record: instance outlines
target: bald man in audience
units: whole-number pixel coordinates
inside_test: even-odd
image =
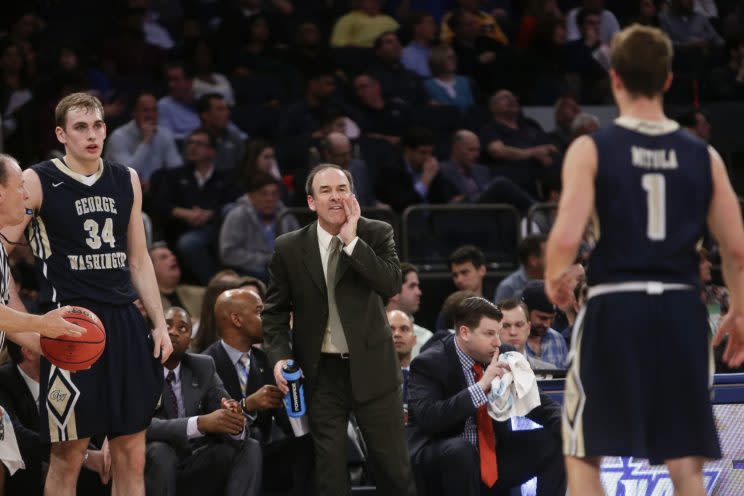
[[[379,206],[380,202],[376,198],[374,192],[374,187],[369,168],[366,162],[361,158],[354,156],[354,147],[348,137],[342,133],[336,132],[332,132],[321,141],[320,150],[322,161],[335,164],[349,171],[352,175],[356,197],[362,207],[372,207]]]
[[[250,436],[261,443],[264,455],[264,487],[268,490],[292,480],[294,493],[303,494],[304,485],[311,486],[311,444],[308,437],[294,438],[283,404],[283,395],[275,384],[272,370],[263,351],[255,346],[263,342],[263,330],[261,316],[264,307],[262,299],[253,288],[240,288],[225,291],[217,298],[214,309],[217,326],[221,339],[205,349],[203,353],[213,357],[217,372],[231,398],[241,403],[243,411],[248,420]]]

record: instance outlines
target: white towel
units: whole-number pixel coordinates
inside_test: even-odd
[[[501,377],[497,377],[492,381],[491,390],[487,396],[488,400],[488,413],[495,421],[505,421],[512,417],[519,416],[524,416],[540,404],[539,393],[535,376],[526,358],[520,353],[514,351],[500,354],[498,361],[509,365],[510,370]]]
[[[7,468],[11,476],[19,469],[25,469],[25,465],[21,456],[12,424],[9,415],[0,407],[0,421],[2,421],[4,434],[0,442],[0,460]]]

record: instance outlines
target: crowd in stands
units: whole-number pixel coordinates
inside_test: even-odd
[[[20,2],[7,6],[0,32],[0,110],[2,149],[26,167],[61,152],[52,131],[53,107],[62,96],[74,91],[88,91],[103,100],[108,133],[104,158],[136,169],[143,187],[151,255],[171,334],[180,345],[173,358],[202,377],[199,394],[213,402],[212,387],[236,400],[250,395],[258,418],[249,434],[261,445],[215,452],[207,467],[228,484],[252,485],[251,474],[234,477],[230,468],[262,449],[264,486],[277,491],[307,487],[309,446],[298,441],[273,390],[273,379],[261,349],[260,311],[276,236],[302,226],[305,219],[285,213],[288,207],[306,207],[306,178],[312,167],[327,161],[350,171],[361,207],[387,209],[397,216],[413,205],[510,204],[523,217],[534,204],[559,200],[561,159],[571,141],[600,127],[598,117],[582,111],[582,105],[612,104],[608,73],[608,44],[614,32],[633,22],[657,26],[669,34],[675,46],[675,79],[668,98],[673,102],[740,100],[744,97],[744,0],[260,0],[118,0],[114,2],[71,0],[63,2]],[[542,281],[545,240],[553,218],[548,213],[532,218],[510,267],[488,283],[489,261],[478,246],[464,245],[450,253],[445,271],[452,274],[451,295],[433,304],[440,312],[429,330],[414,319],[424,299],[419,269],[403,260],[401,292],[385,303],[403,373],[404,417],[408,415],[408,372],[411,359],[452,334],[456,312],[468,297],[483,296],[499,306],[501,340],[525,355],[534,369],[552,374],[566,367],[574,322],[586,288],[579,277],[571,306],[557,308],[546,298]],[[196,412],[190,406],[159,412],[148,434],[148,456],[159,459],[158,471],[147,475],[162,492],[180,470],[178,488],[199,482],[175,451],[186,439],[171,435],[167,421],[206,416],[210,434],[223,433],[212,413],[225,410],[205,400]],[[95,494],[110,479],[105,440],[92,440],[80,494]],[[708,243],[700,247],[704,295],[713,319],[727,310],[726,288],[714,285],[709,263],[716,260],[715,246]],[[31,253],[21,246],[13,252],[14,274],[26,307],[36,309],[38,286],[30,275]],[[10,343],[10,360],[22,373],[13,380],[38,380],[38,357]],[[15,392],[0,390],[2,403],[29,431],[39,427],[35,409],[23,409]],[[522,105],[555,106],[555,129],[546,129],[523,114]],[[704,141],[710,139],[710,126],[703,111],[678,116],[681,124]],[[291,453],[297,460],[291,473],[281,472],[272,461]],[[242,379],[237,357],[251,355],[251,383]],[[221,383],[209,384],[211,370],[200,354],[212,355]],[[0,374],[18,374],[7,364]]]

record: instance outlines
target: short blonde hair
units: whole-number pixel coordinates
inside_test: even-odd
[[[610,67],[616,71],[630,95],[637,95],[651,98],[663,93],[665,83],[672,67],[673,49],[670,39],[664,32],[657,28],[635,24],[619,32],[612,38],[610,50]]]
[[[82,92],[78,92],[67,95],[60,100],[55,109],[55,122],[57,126],[64,128],[66,124],[66,119],[68,112],[74,109],[84,109],[87,111],[99,111],[103,120],[104,114],[104,109],[102,103],[97,97]]]

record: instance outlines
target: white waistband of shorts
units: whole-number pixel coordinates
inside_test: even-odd
[[[667,283],[656,281],[628,281],[630,282],[612,283],[605,283],[590,287],[587,294],[587,300],[593,297],[611,293],[632,292],[644,292],[651,295],[657,295],[662,294],[666,291],[685,290],[693,290],[694,286],[688,284],[676,283]]]

